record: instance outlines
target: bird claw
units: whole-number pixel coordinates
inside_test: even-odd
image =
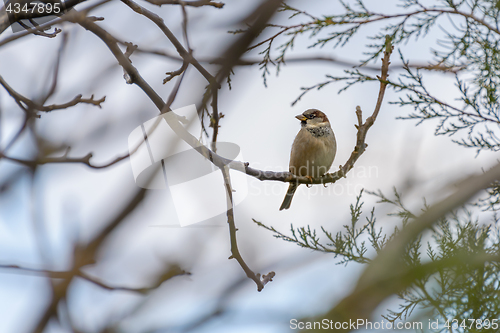
[[[308,178],[311,183],[312,184],[306,184],[307,188],[308,188],[312,187],[313,183],[313,177],[311,176],[306,176],[306,178]]]

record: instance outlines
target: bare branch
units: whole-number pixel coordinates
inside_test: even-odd
[[[334,56],[317,54],[319,55],[290,56],[283,59],[283,62],[288,64],[309,62],[313,63],[322,62],[331,63],[335,65],[354,68],[359,67],[366,70],[375,71],[380,71],[380,67],[374,66],[339,58]],[[466,65],[454,66],[449,66],[442,64],[421,63],[414,61],[409,63],[391,64],[391,69],[403,69],[407,67],[432,71],[455,74],[465,69]],[[138,48],[137,52],[157,55],[181,62],[184,60],[181,57],[171,52],[165,50]],[[253,66],[261,63],[263,59],[257,58],[245,57],[239,59],[235,64],[235,66]],[[223,65],[227,60],[223,58],[215,58],[198,57],[197,60],[201,63],[205,63]],[[119,42],[124,44],[126,42]]]
[[[227,206],[227,216],[228,220],[230,237],[231,249],[231,255],[228,259],[235,259],[240,265],[246,274],[248,278],[252,279],[256,284],[259,292],[263,289],[265,284],[271,281],[275,274],[274,272],[271,272],[266,275],[264,275],[262,281],[260,278],[260,274],[255,274],[248,266],[243,259],[240,253],[237,245],[236,232],[238,230],[235,225],[234,216],[232,190],[230,179],[229,168],[223,165],[219,167],[223,175],[225,190],[226,188]]]
[[[187,62],[183,62],[181,67],[177,70],[169,72],[166,73],[167,77],[163,80],[163,84],[165,84],[171,80],[175,77],[180,75],[184,73],[186,70],[188,66],[188,64]]]
[[[66,103],[49,105],[47,106],[41,105],[33,101],[18,93],[11,87],[7,83],[0,75],[0,83],[5,89],[14,99],[17,103],[28,109],[41,111],[45,112],[49,112],[54,110],[58,110],[65,109],[69,107],[74,106],[81,103],[86,104],[91,104],[97,106],[101,108],[100,104],[105,101],[105,97],[94,101],[94,94],[88,99],[82,98],[82,95],[78,95],[72,100]]]
[[[190,273],[183,270],[177,265],[172,265],[167,267],[163,274],[161,274],[157,280],[152,286],[140,288],[134,288],[118,286],[111,286],[94,277],[93,277],[88,274],[81,271],[79,272],[78,276],[104,289],[115,291],[129,291],[138,293],[145,294],[157,288],[164,282],[176,276],[185,275],[190,275]]]
[[[193,65],[205,78],[208,82],[213,83],[215,79],[182,45],[175,36],[165,24],[162,18],[156,14],[140,6],[134,2],[130,0],[122,0],[122,2],[128,6],[137,13],[145,16],[158,26],[174,46],[181,57],[187,62]]]
[[[205,6],[211,6],[217,8],[223,8],[224,4],[225,3],[210,1],[212,0],[198,0],[194,1],[174,0],[145,0],[148,2],[154,5],[160,6],[165,5],[174,4],[178,4],[184,6],[200,7]]]

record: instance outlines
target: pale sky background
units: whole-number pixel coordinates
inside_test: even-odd
[[[168,191],[150,191],[146,199],[127,219],[108,242],[100,263],[87,271],[112,285],[144,287],[166,262],[178,262],[193,275],[174,278],[146,297],[123,291],[107,291],[80,279],[71,286],[68,293],[69,314],[77,328],[85,332],[98,332],[106,322],[124,318],[138,303],[143,305],[134,316],[126,318],[120,328],[124,332],[145,332],[163,328],[176,332],[214,309],[220,295],[233,284],[241,281],[225,302],[225,312],[192,332],[289,332],[289,320],[318,314],[329,309],[352,289],[363,266],[355,264],[337,265],[333,256],[310,251],[274,238],[272,234],[254,224],[252,217],[289,235],[290,224],[338,232],[350,221],[349,208],[360,188],[391,194],[393,185],[402,190],[410,177],[416,185],[405,194],[405,202],[417,213],[422,206],[422,197],[430,204],[450,191],[446,184],[488,168],[496,162],[497,154],[485,152],[476,157],[475,150],[460,148],[447,137],[433,135],[436,122],[430,121],[415,128],[415,122],[394,119],[412,111],[387,104],[398,96],[389,89],[378,118],[366,137],[369,147],[346,178],[327,188],[301,186],[289,211],[279,211],[288,183],[261,182],[248,176],[249,195],[235,210],[239,250],[247,263],[256,273],[276,272],[276,278],[259,293],[235,260],[229,260],[229,237],[225,215],[207,221],[212,227],[179,228],[175,210],[187,207],[174,207]],[[355,144],[355,107],[360,104],[365,119],[373,111],[379,87],[377,82],[358,85],[339,95],[340,84],[330,84],[321,90],[308,92],[296,106],[290,106],[303,86],[311,86],[326,79],[325,74],[341,75],[343,68],[334,63],[292,63],[283,67],[278,77],[272,72],[265,88],[257,65],[235,69],[230,92],[225,85],[221,92],[219,110],[226,115],[221,121],[219,141],[233,142],[240,146],[244,159],[254,168],[277,171],[287,169],[291,144],[300,126],[294,116],[309,108],[318,108],[328,115],[337,139],[338,149],[332,172],[347,160]],[[28,177],[17,183],[10,196],[0,194],[0,263],[42,268],[34,236],[34,223],[43,223],[48,234],[49,258],[54,270],[67,270],[71,243],[76,239],[87,240],[121,209],[135,188],[129,160],[125,160],[111,168],[97,171],[81,165],[48,165],[40,167],[35,178],[35,192],[30,194]],[[62,27],[70,36],[61,67],[58,93],[48,103],[64,103],[78,94],[107,97],[102,109],[81,106],[45,114],[35,124],[41,136],[55,143],[66,142],[72,146],[70,156],[81,156],[93,152],[92,163],[103,164],[126,152],[128,135],[137,126],[158,115],[158,111],[137,86],[125,84],[122,71],[104,44],[92,34],[77,26],[66,24]],[[0,47],[0,74],[14,89],[28,97],[36,97],[48,87],[47,77],[60,44],[60,37],[53,39],[30,36]],[[29,332],[50,300],[47,280],[43,277],[16,274],[11,270],[0,270],[0,332]],[[221,10],[188,8],[190,43],[198,57],[217,55],[231,39],[226,33],[256,5],[254,1],[232,0]],[[91,14],[107,18],[100,25],[116,36],[146,48],[175,50],[154,25],[114,0]],[[165,72],[177,69],[180,63],[155,56],[140,54],[132,56],[133,64],[165,100],[175,81],[162,85]],[[306,35],[298,39],[291,55],[328,55],[354,61],[361,59],[368,32],[375,30],[365,29],[344,49],[333,49],[329,44],[321,49],[306,49],[311,42]],[[1,145],[7,143],[20,125],[22,113],[2,88],[0,92],[1,122]],[[172,109],[198,102],[205,83],[194,69],[190,68]],[[429,51],[442,32],[435,28],[428,37],[404,46],[403,50],[410,61],[424,62],[430,58]],[[453,76],[444,74],[427,75],[430,90],[450,102],[455,96]],[[288,2],[316,15],[338,13],[339,7],[334,1]],[[159,12],[175,34],[180,37],[180,7],[164,6]],[[25,136],[8,154],[15,157],[30,158],[33,148],[31,139]],[[381,12],[402,11],[394,7],[395,1],[372,1],[365,1],[368,7]],[[377,206],[378,222],[392,229],[392,220],[384,218],[390,207]],[[4,179],[19,166],[0,160],[0,179]],[[51,323],[47,332],[69,332],[66,323]],[[376,199],[365,194],[364,217],[370,211]],[[379,313],[396,303],[391,300],[380,306]],[[280,13],[273,21],[285,24],[284,15]],[[13,34],[8,30],[0,36],[0,41]],[[395,51],[391,63],[400,64]],[[399,73],[391,70],[393,79]]]

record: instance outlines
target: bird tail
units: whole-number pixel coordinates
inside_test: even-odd
[[[297,183],[290,183],[288,190],[282,204],[280,208],[280,211],[284,209],[289,209],[295,192],[298,187],[299,184]]]

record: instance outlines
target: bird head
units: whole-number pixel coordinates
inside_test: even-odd
[[[329,121],[326,115],[322,112],[316,109],[309,109],[305,111],[300,115],[297,115],[296,118],[301,121],[301,125],[303,126],[312,127],[316,127],[330,125]]]

